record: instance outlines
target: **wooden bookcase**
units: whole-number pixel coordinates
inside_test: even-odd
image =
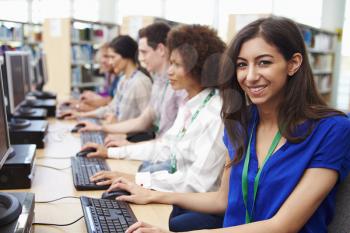
[[[97,75],[95,71],[99,68],[95,60],[95,55],[100,46],[105,42],[110,41],[119,34],[119,26],[111,23],[95,22],[67,18],[65,19],[48,19],[44,21],[43,40],[44,50],[47,55],[48,68],[49,72],[49,82],[47,88],[65,96],[69,95],[72,89],[84,89],[88,88],[93,89],[103,84],[102,78]]]

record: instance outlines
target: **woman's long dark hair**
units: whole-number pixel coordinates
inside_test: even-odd
[[[115,38],[109,43],[109,47],[116,53],[120,54],[123,58],[128,59],[129,59],[137,66],[138,70],[139,70],[149,77],[152,81],[151,77],[148,71],[140,65],[140,63],[138,59],[138,45],[136,41],[134,39],[127,35],[120,35]]]
[[[249,105],[246,102],[246,97],[244,92],[237,81],[236,70],[236,62],[242,46],[247,41],[254,38],[259,37],[263,38],[269,44],[274,45],[283,56],[286,61],[289,61],[295,53],[300,53],[303,59],[299,69],[292,77],[289,77],[285,88],[285,95],[279,106],[278,119],[278,125],[281,132],[283,124],[283,129],[282,134],[287,140],[295,143],[304,140],[312,131],[314,127],[314,123],[325,117],[335,115],[343,115],[345,114],[327,106],[320,96],[316,88],[313,76],[302,35],[297,25],[291,20],[281,17],[268,17],[270,18],[259,19],[251,23],[242,29],[236,36],[228,48],[222,62],[220,81],[221,85],[220,90],[223,101],[223,106],[221,112],[225,127],[236,153],[233,163],[239,162],[244,156],[247,138],[248,124],[252,116]],[[304,135],[295,135],[295,130],[296,126],[306,120],[311,120],[312,124],[309,125]]]

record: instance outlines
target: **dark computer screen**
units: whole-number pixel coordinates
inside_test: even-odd
[[[24,74],[23,59],[23,52],[13,51],[6,51],[5,54],[6,65],[9,96],[10,105],[11,113],[13,114],[18,106],[25,100]]]
[[[6,67],[6,60],[4,59],[2,59],[3,62],[1,66],[1,71],[2,77],[1,77],[3,88],[4,95],[5,99],[5,104],[6,112],[9,120],[11,114],[11,110],[10,106],[8,85]],[[0,58],[5,58],[3,57],[2,57]]]
[[[24,88],[25,94],[26,94],[32,91],[31,84],[32,86],[33,74],[33,67],[31,63],[31,56],[29,52],[23,54],[23,63],[24,77],[25,81],[24,84]]]
[[[43,85],[43,78],[40,73],[39,65],[39,61],[38,59],[35,63],[34,68],[34,83],[37,87],[41,85]]]
[[[11,152],[12,150],[10,146],[10,144],[8,132],[7,121],[5,109],[5,104],[2,79],[3,80],[1,72],[1,66],[0,69],[0,78],[1,76],[0,85],[0,133],[1,137],[0,144],[0,169],[8,156]]]
[[[46,84],[48,81],[48,72],[47,67],[46,54],[44,53],[42,53],[39,59],[38,64],[40,75],[42,78],[43,84]]]

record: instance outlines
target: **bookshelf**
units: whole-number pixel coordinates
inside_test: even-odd
[[[297,23],[303,35],[304,41],[307,48],[309,61],[313,72],[317,88],[320,94],[325,101],[329,104],[331,103],[332,87],[334,78],[335,50],[336,41],[337,35],[336,33],[302,24],[301,23]],[[241,15],[229,15],[228,41],[230,41],[239,30],[246,25],[251,22],[257,19],[263,17],[267,17],[271,15],[265,14],[243,14]]]
[[[44,21],[43,39],[44,43],[44,50],[47,56],[50,80],[49,78],[48,89],[53,90],[64,95],[68,95],[72,89],[93,89],[103,85],[103,77],[99,77],[95,71],[99,68],[95,58],[96,52],[103,43],[111,40],[119,34],[119,26],[115,24],[110,23],[94,22],[67,18],[65,19],[48,19]]]
[[[38,57],[42,49],[42,24],[37,24],[25,22],[21,22],[5,20],[0,20],[0,56],[7,50],[27,50],[31,51],[34,58]]]
[[[302,24],[298,24],[303,34],[304,40],[307,47],[309,59],[313,72],[316,84],[319,92],[328,104],[331,100],[334,71],[335,50],[335,46],[337,34],[332,32],[316,28]]]

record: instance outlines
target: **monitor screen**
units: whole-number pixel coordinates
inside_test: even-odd
[[[0,75],[1,79],[0,84],[0,133],[1,137],[0,144],[0,169],[8,156],[12,151],[10,144],[8,130],[6,114],[5,109],[5,101],[3,89],[3,84],[2,79],[3,81],[1,70],[1,66],[0,69]]]
[[[34,83],[36,87],[37,85],[37,87],[41,85],[43,85],[43,78],[40,73],[39,65],[39,61],[38,59],[35,63],[34,68]]]
[[[30,52],[27,52],[23,54],[23,55],[24,77],[25,81],[24,84],[24,88],[25,94],[26,94],[32,91],[31,85],[32,87],[33,73],[33,67],[31,63],[31,61],[32,61]]]
[[[6,67],[6,61],[3,56],[0,56],[0,59],[1,57],[3,63],[1,65],[1,71],[2,77],[1,77],[3,88],[6,111],[9,120],[11,113],[11,111],[9,101],[9,96],[8,85]]]
[[[47,67],[46,54],[44,53],[42,53],[39,59],[38,64],[40,75],[42,78],[43,84],[46,84],[48,81],[48,72]]]
[[[11,113],[14,114],[16,110],[25,99],[25,82],[24,78],[23,53],[25,52],[15,51],[6,51],[5,54],[6,65],[7,73],[7,77],[9,97],[10,109]]]

